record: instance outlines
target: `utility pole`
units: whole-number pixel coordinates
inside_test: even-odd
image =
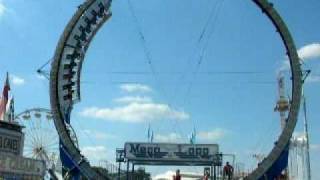
[[[120,176],[121,168],[121,162],[118,162],[118,180],[120,180]]]

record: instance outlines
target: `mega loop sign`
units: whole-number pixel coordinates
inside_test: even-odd
[[[125,145],[125,158],[129,161],[135,162],[136,164],[173,165],[191,164],[196,165],[213,165],[214,161],[218,160],[217,156],[219,153],[219,146],[216,144],[182,144],[160,143],[148,143],[130,142],[126,142]]]

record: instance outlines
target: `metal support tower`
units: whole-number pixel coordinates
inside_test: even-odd
[[[304,89],[302,92],[303,104],[304,126],[304,132],[306,140],[306,160],[307,174],[308,180],[311,180],[311,173],[310,162],[309,143],[308,126],[307,112],[306,103],[306,98],[304,94]]]
[[[285,79],[283,74],[284,73],[280,71],[278,75],[278,90],[279,98],[277,102],[276,106],[274,110],[279,112],[280,116],[281,129],[281,133],[283,131],[286,125],[287,121],[287,116],[286,114],[289,110],[289,102],[287,96],[286,98],[285,87]],[[288,177],[288,168],[285,168],[285,173]]]

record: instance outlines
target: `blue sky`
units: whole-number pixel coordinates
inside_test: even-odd
[[[277,71],[286,65],[285,51],[278,35],[267,18],[251,2],[224,0],[226,1],[198,0],[156,0],[152,1],[142,0],[131,0],[138,22],[133,17],[126,0],[114,0],[112,7],[113,16],[99,32],[88,50],[82,73],[82,101],[74,107],[72,123],[77,133],[83,151],[94,163],[103,154],[103,158],[114,162],[114,148],[123,147],[125,141],[146,141],[147,128],[149,123],[155,134],[155,141],[188,142],[188,136],[195,126],[197,133],[197,143],[219,143],[222,152],[236,154],[238,161],[248,164],[246,168],[251,168],[254,161],[250,156],[254,153],[268,153],[280,130],[279,114],[273,111],[277,97]],[[0,73],[3,81],[6,70],[12,74],[12,93],[15,97],[16,112],[32,107],[49,107],[48,81],[36,75],[36,69],[52,58],[58,39],[71,16],[82,1],[47,0],[43,1],[27,0],[0,0]],[[320,166],[314,162],[320,161],[319,117],[320,59],[319,45],[320,41],[319,9],[320,2],[316,0],[303,1],[274,1],[275,6],[288,24],[301,55],[305,60],[304,68],[313,70],[311,76],[305,86],[309,112],[312,168],[314,179],[320,178],[316,171]],[[144,52],[143,42],[150,53],[151,66]],[[170,168],[150,168],[155,173],[162,173]],[[289,72],[285,72],[288,92],[290,92]],[[146,41],[142,42],[139,36],[139,28],[143,32]],[[302,131],[302,117],[297,127],[297,133]],[[200,43],[199,38],[205,26],[207,27]]]

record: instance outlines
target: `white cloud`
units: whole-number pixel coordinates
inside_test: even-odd
[[[7,9],[1,0],[0,1],[0,19],[2,17],[7,10]]]
[[[312,43],[307,45],[306,45],[297,50],[298,55],[301,60],[305,62],[306,61],[316,59],[318,58],[320,61],[320,43]],[[289,61],[287,56],[280,67],[280,71],[286,70],[290,69],[290,66]]]
[[[293,133],[293,137],[296,138],[300,138],[305,136],[305,133],[300,131],[296,131]]]
[[[132,103],[148,103],[152,102],[152,98],[151,98],[147,96],[124,96],[126,97],[122,97],[114,99],[114,102],[121,103],[129,104]]]
[[[120,84],[120,89],[127,92],[131,93],[134,92],[138,92],[142,93],[151,92],[152,90],[149,86],[141,84],[122,84],[121,86]]]
[[[290,64],[288,58],[286,58],[281,65],[279,69],[279,72],[284,71],[286,71],[290,69]]]
[[[84,130],[84,133],[86,133],[92,137],[99,140],[112,139],[116,138],[116,136],[112,134],[108,134],[103,132],[98,131],[94,131],[90,130],[86,129],[88,130]]]
[[[178,143],[180,142],[181,144],[182,140],[182,139],[181,135],[180,135],[176,133],[171,133],[167,134],[155,134],[154,139],[155,142],[159,142],[172,143]]]
[[[96,164],[99,160],[102,160],[107,159],[109,153],[106,147],[102,146],[86,146],[81,149],[82,154],[92,163]]]
[[[25,83],[25,79],[22,78],[18,76],[14,75],[10,75],[11,80],[13,84],[14,85],[18,86],[26,84]]]
[[[320,58],[320,44],[318,43],[311,43],[313,44],[309,44],[304,46],[298,50],[298,54],[301,59],[306,60],[318,58]]]
[[[320,152],[320,144],[311,144],[310,147],[311,150],[314,151]]]
[[[95,118],[110,121],[118,121],[134,123],[138,123],[148,121],[152,121],[166,119],[184,120],[189,118],[189,114],[188,114],[183,111],[179,111],[172,109],[169,105],[165,104],[147,103],[132,103],[119,107],[109,108],[105,108],[91,107],[83,109],[80,113],[83,117]]]
[[[197,133],[197,137],[196,137],[199,141],[214,142],[219,140],[225,137],[228,132],[228,131],[223,129],[217,128],[211,131],[201,131]]]
[[[229,132],[228,130],[218,128],[211,131],[201,131],[197,133],[196,137],[196,141],[202,142],[213,143],[225,137]],[[179,134],[175,133],[168,133],[166,134],[155,134],[154,139],[155,142],[178,143],[181,143],[186,142],[184,138]]]
[[[45,76],[37,74],[36,73],[36,78],[40,79],[41,80],[47,80]]]
[[[320,82],[320,76],[310,75],[306,78],[306,82],[311,83],[316,82]]]

